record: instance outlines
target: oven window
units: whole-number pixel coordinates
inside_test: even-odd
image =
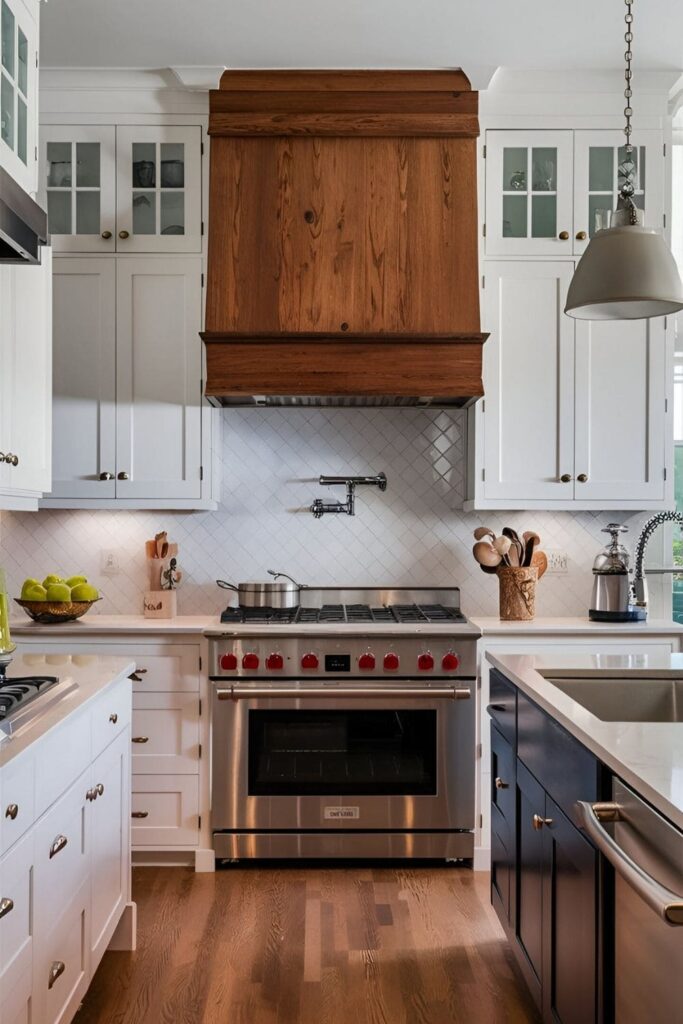
[[[254,711],[249,711],[249,795],[387,795],[436,794],[436,742],[437,710],[362,711],[356,710]]]

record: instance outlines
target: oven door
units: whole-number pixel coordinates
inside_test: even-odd
[[[406,680],[386,685],[276,684],[214,684],[212,735],[212,819],[214,831],[363,830],[412,831],[471,830],[474,825],[475,700],[474,681],[427,685]]]

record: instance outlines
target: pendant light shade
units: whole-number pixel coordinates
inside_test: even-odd
[[[661,233],[640,225],[623,224],[598,231],[589,244],[577,267],[568,291],[565,312],[573,318],[595,320],[621,320],[650,318],[674,313],[683,308],[683,287],[674,258]]]

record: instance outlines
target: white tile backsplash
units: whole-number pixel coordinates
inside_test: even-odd
[[[225,595],[213,583],[217,577],[233,580],[264,579],[268,568],[285,571],[310,584],[458,584],[462,589],[462,607],[470,614],[497,615],[497,579],[481,572],[471,556],[473,528],[485,522],[498,533],[503,525],[537,530],[544,548],[565,550],[570,557],[567,575],[543,578],[537,596],[537,614],[551,616],[585,614],[591,590],[591,561],[606,539],[599,531],[616,513],[463,513],[465,487],[465,416],[463,412],[421,409],[355,409],[289,408],[222,411],[222,495],[217,512],[48,511],[0,514],[0,564],[6,569],[11,596],[17,595],[24,577],[84,572],[105,595],[97,610],[108,614],[141,612],[145,577],[144,541],[163,528],[180,546],[179,562],[185,575],[178,597],[182,614],[214,613],[226,604]],[[317,521],[307,509],[314,497],[345,500],[344,488],[321,488],[316,479],[323,474],[372,474],[385,471],[389,486],[384,494],[374,487],[357,488],[356,516],[327,515]],[[100,549],[116,548],[122,569],[120,576],[101,577]],[[631,544],[645,515],[625,514],[620,518],[631,526]]]

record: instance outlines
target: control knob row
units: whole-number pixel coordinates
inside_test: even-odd
[[[274,652],[265,657],[265,667],[269,670],[282,670],[284,666],[284,660],[282,654]],[[453,652],[448,652],[442,657],[441,664],[442,669],[446,671],[455,671],[459,666],[459,656]],[[417,666],[420,671],[429,671],[433,670],[435,663],[433,655],[429,652],[423,652],[418,656]],[[220,657],[220,668],[225,671],[235,671],[238,666],[237,656],[233,653],[226,653]],[[387,652],[383,658],[383,667],[385,671],[394,671],[398,670],[400,663],[399,655],[394,652]],[[361,670],[374,670],[376,666],[376,658],[372,652],[365,652],[358,658],[358,665]],[[241,663],[243,669],[252,670],[258,669],[260,664],[259,656],[253,652],[248,652],[243,655]],[[308,652],[301,657],[301,668],[307,670],[313,670],[319,667],[319,658],[314,652]]]

